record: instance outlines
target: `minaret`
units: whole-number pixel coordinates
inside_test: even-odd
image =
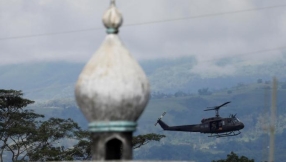
[[[104,13],[103,20],[104,25],[107,29],[107,35],[101,46],[88,62],[81,73],[76,84],[75,92],[76,100],[78,105],[89,122],[89,129],[92,133],[92,160],[132,160],[132,134],[135,130],[137,125],[136,122],[146,106],[149,99],[150,88],[147,78],[140,66],[125,47],[117,35],[123,20],[121,13],[117,9],[114,0],[112,0],[109,9]]]

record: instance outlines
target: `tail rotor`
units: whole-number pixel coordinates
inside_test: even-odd
[[[155,122],[155,127],[158,123],[158,121],[162,119],[166,113],[165,111],[158,119],[156,123]]]

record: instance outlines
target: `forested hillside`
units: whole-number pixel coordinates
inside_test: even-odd
[[[143,114],[139,120],[139,125],[135,134],[157,133],[167,135],[161,142],[148,145],[135,151],[135,158],[139,159],[190,160],[206,161],[203,159],[217,159],[222,158],[231,151],[258,160],[265,160],[268,153],[268,133],[269,117],[271,101],[271,84],[257,83],[238,85],[224,90],[213,92],[210,94],[186,94],[183,96],[175,96],[175,94],[165,97],[157,99],[151,99]],[[208,112],[202,111],[207,107],[218,105],[227,101],[232,101],[227,107],[223,107],[220,112],[221,116],[226,117],[230,114],[237,114],[237,117],[245,124],[245,128],[243,129],[241,134],[235,137],[219,138],[209,138],[206,134],[178,132],[168,132],[164,131],[157,125],[155,128],[154,124],[157,119],[163,112],[168,112],[163,119],[167,124],[172,125],[195,124],[200,122],[202,118],[214,116],[214,112]],[[39,112],[43,113],[48,117],[61,117],[65,118],[72,117],[75,121],[79,123],[81,127],[86,128],[87,123],[73,99],[58,99],[34,104],[32,108]],[[286,148],[286,142],[283,138],[286,134],[285,128],[286,122],[286,99],[286,89],[283,85],[286,83],[281,83],[278,90],[277,107],[276,153],[277,159],[281,159],[286,158],[280,152]]]
[[[144,132],[150,128],[152,132],[163,133],[167,137],[160,143],[162,145],[148,146],[136,152],[137,158],[142,159],[170,159],[191,160],[206,161],[199,158],[208,157],[210,160],[212,156],[217,159],[221,158],[231,151],[233,151],[241,155],[256,159],[258,161],[267,160],[269,143],[268,139],[271,98],[271,88],[265,88],[265,84],[256,84],[244,85],[244,88],[237,88],[233,87],[230,95],[228,90],[213,93],[210,95],[194,95],[182,97],[177,97],[151,100],[150,104],[140,120],[140,131]],[[227,107],[223,107],[220,111],[220,115],[226,117],[230,114],[237,114],[237,117],[245,124],[245,128],[241,132],[243,133],[235,137],[219,138],[208,138],[206,134],[177,132],[163,132],[159,126],[154,127],[154,121],[160,116],[162,112],[166,111],[167,113],[163,119],[168,125],[179,125],[199,123],[202,118],[214,116],[214,112],[208,112],[202,111],[207,107],[218,105],[226,101],[232,101]],[[281,153],[286,147],[286,141],[284,140],[286,133],[285,127],[286,121],[285,101],[286,93],[286,89],[278,89],[277,108],[276,151],[276,157],[277,161],[283,161],[286,157]],[[163,156],[159,156],[161,151]]]
[[[151,60],[141,61],[140,63],[147,75],[150,81],[152,92],[174,93],[180,91],[195,93],[202,88],[209,88],[209,90],[218,90],[240,84],[244,84],[254,82],[259,79],[263,79],[263,82],[271,80],[274,75],[280,80],[286,80],[286,76],[285,72],[286,66],[286,58],[274,62],[270,62],[259,64],[250,65],[243,62],[230,62],[224,63],[218,59],[217,63],[219,67],[227,69],[229,64],[233,64],[236,70],[230,74],[221,74],[219,71],[210,73],[201,73],[195,70],[197,63],[196,59],[193,57],[182,57],[184,58]],[[71,98],[74,94],[74,85],[84,65],[83,63],[54,62],[52,63],[43,62],[43,63],[28,64],[23,64],[0,66],[0,78],[1,88],[8,89],[22,89],[27,97],[37,101],[64,98]]]
[[[283,161],[286,157],[282,152],[286,149],[286,140],[282,137],[286,137],[286,106],[286,80],[285,69],[286,61],[284,60],[262,64],[250,65],[234,63],[237,69],[234,73],[230,75],[218,73],[206,74],[200,74],[193,70],[196,65],[196,59],[191,57],[176,59],[164,59],[140,62],[150,81],[152,90],[151,99],[143,114],[139,120],[139,125],[135,134],[157,133],[167,135],[161,142],[148,145],[135,151],[135,159],[170,160],[190,160],[203,161],[217,160],[226,156],[231,151],[252,158],[258,161],[266,160],[268,152],[268,134],[269,112],[272,86],[271,81],[273,76],[277,77],[279,81],[277,99],[277,106],[276,157],[277,161]],[[33,109],[38,113],[45,114],[46,118],[52,117],[71,118],[78,123],[83,128],[87,128],[87,122],[76,105],[74,98],[74,85],[81,70],[85,64],[56,62],[58,63],[46,63],[0,66],[0,81],[2,89],[12,89],[23,90],[25,97],[37,102],[29,107]],[[220,115],[226,117],[232,114],[237,114],[237,116],[245,125],[241,135],[235,137],[219,138],[208,138],[206,134],[177,132],[165,132],[158,126],[154,126],[155,121],[163,112],[167,112],[163,120],[170,125],[191,124],[195,124],[200,122],[202,118],[214,116],[214,112],[203,112],[205,108],[222,104],[227,101],[232,101],[229,105],[221,109]],[[218,61],[219,66],[226,67],[225,63]]]

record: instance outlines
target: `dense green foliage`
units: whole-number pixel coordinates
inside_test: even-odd
[[[226,159],[216,160],[211,161],[214,162],[254,162],[254,159],[248,159],[247,157],[243,156],[240,157],[233,152],[229,153],[231,154],[228,154]]]
[[[27,106],[29,104],[33,103],[33,101],[26,99],[21,98],[22,94],[23,95],[21,91],[7,90],[0,90],[0,147],[0,161],[3,162],[3,157],[4,151],[8,151],[12,152],[12,160],[14,161],[18,160],[20,155],[19,151],[22,146],[27,144],[29,141],[28,139],[32,138],[32,135],[35,129],[37,123],[34,123],[35,119],[43,116],[36,114],[31,110],[23,110],[22,108]],[[17,141],[21,142],[21,145],[15,145],[15,142],[19,142]],[[14,142],[13,145],[9,143]]]
[[[141,147],[142,146],[147,144],[152,141],[159,141],[163,138],[167,136],[158,134],[151,133],[149,134],[140,135],[133,137],[132,141],[133,149],[136,149]]]
[[[7,160],[2,157],[7,156],[10,152],[11,158],[10,156],[12,162],[21,161],[48,161],[71,160],[77,160],[79,159],[84,160],[91,159],[90,134],[88,131],[83,130],[71,119],[51,118],[44,121],[38,120],[45,116],[36,113],[32,110],[25,110],[27,105],[34,103],[35,102],[21,97],[24,95],[21,91],[0,89],[0,161],[3,162]],[[140,135],[133,137],[132,145],[134,149],[138,148],[152,141],[159,141],[166,136],[152,133],[150,134]],[[68,144],[63,144],[68,140],[73,144],[71,148],[67,148]]]
[[[75,136],[75,132],[81,131],[78,125],[73,120],[69,119],[51,118],[45,121],[38,120],[45,116],[36,113],[32,110],[25,110],[26,106],[33,103],[33,101],[23,98],[22,99],[23,94],[21,91],[11,90],[5,90],[1,89],[0,93],[0,160],[1,162],[5,161],[2,156],[10,155],[11,161],[22,161],[27,160],[36,161],[55,160],[59,160],[63,159],[63,156],[66,160],[70,159],[64,154],[64,146],[58,146],[59,143],[68,138],[72,138]]]

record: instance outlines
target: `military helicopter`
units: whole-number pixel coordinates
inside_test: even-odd
[[[211,134],[207,137],[222,137],[235,136],[240,134],[242,132],[238,131],[244,128],[244,124],[236,117],[236,113],[235,115],[231,114],[228,118],[223,118],[219,116],[219,109],[224,106],[230,103],[231,102],[226,102],[221,105],[209,108],[204,110],[205,111],[215,110],[216,116],[214,117],[203,119],[201,120],[201,124],[190,125],[170,126],[169,126],[161,120],[166,113],[167,112],[164,112],[155,124],[155,126],[159,123],[163,130],[171,131],[175,131],[194,132],[206,133]]]

